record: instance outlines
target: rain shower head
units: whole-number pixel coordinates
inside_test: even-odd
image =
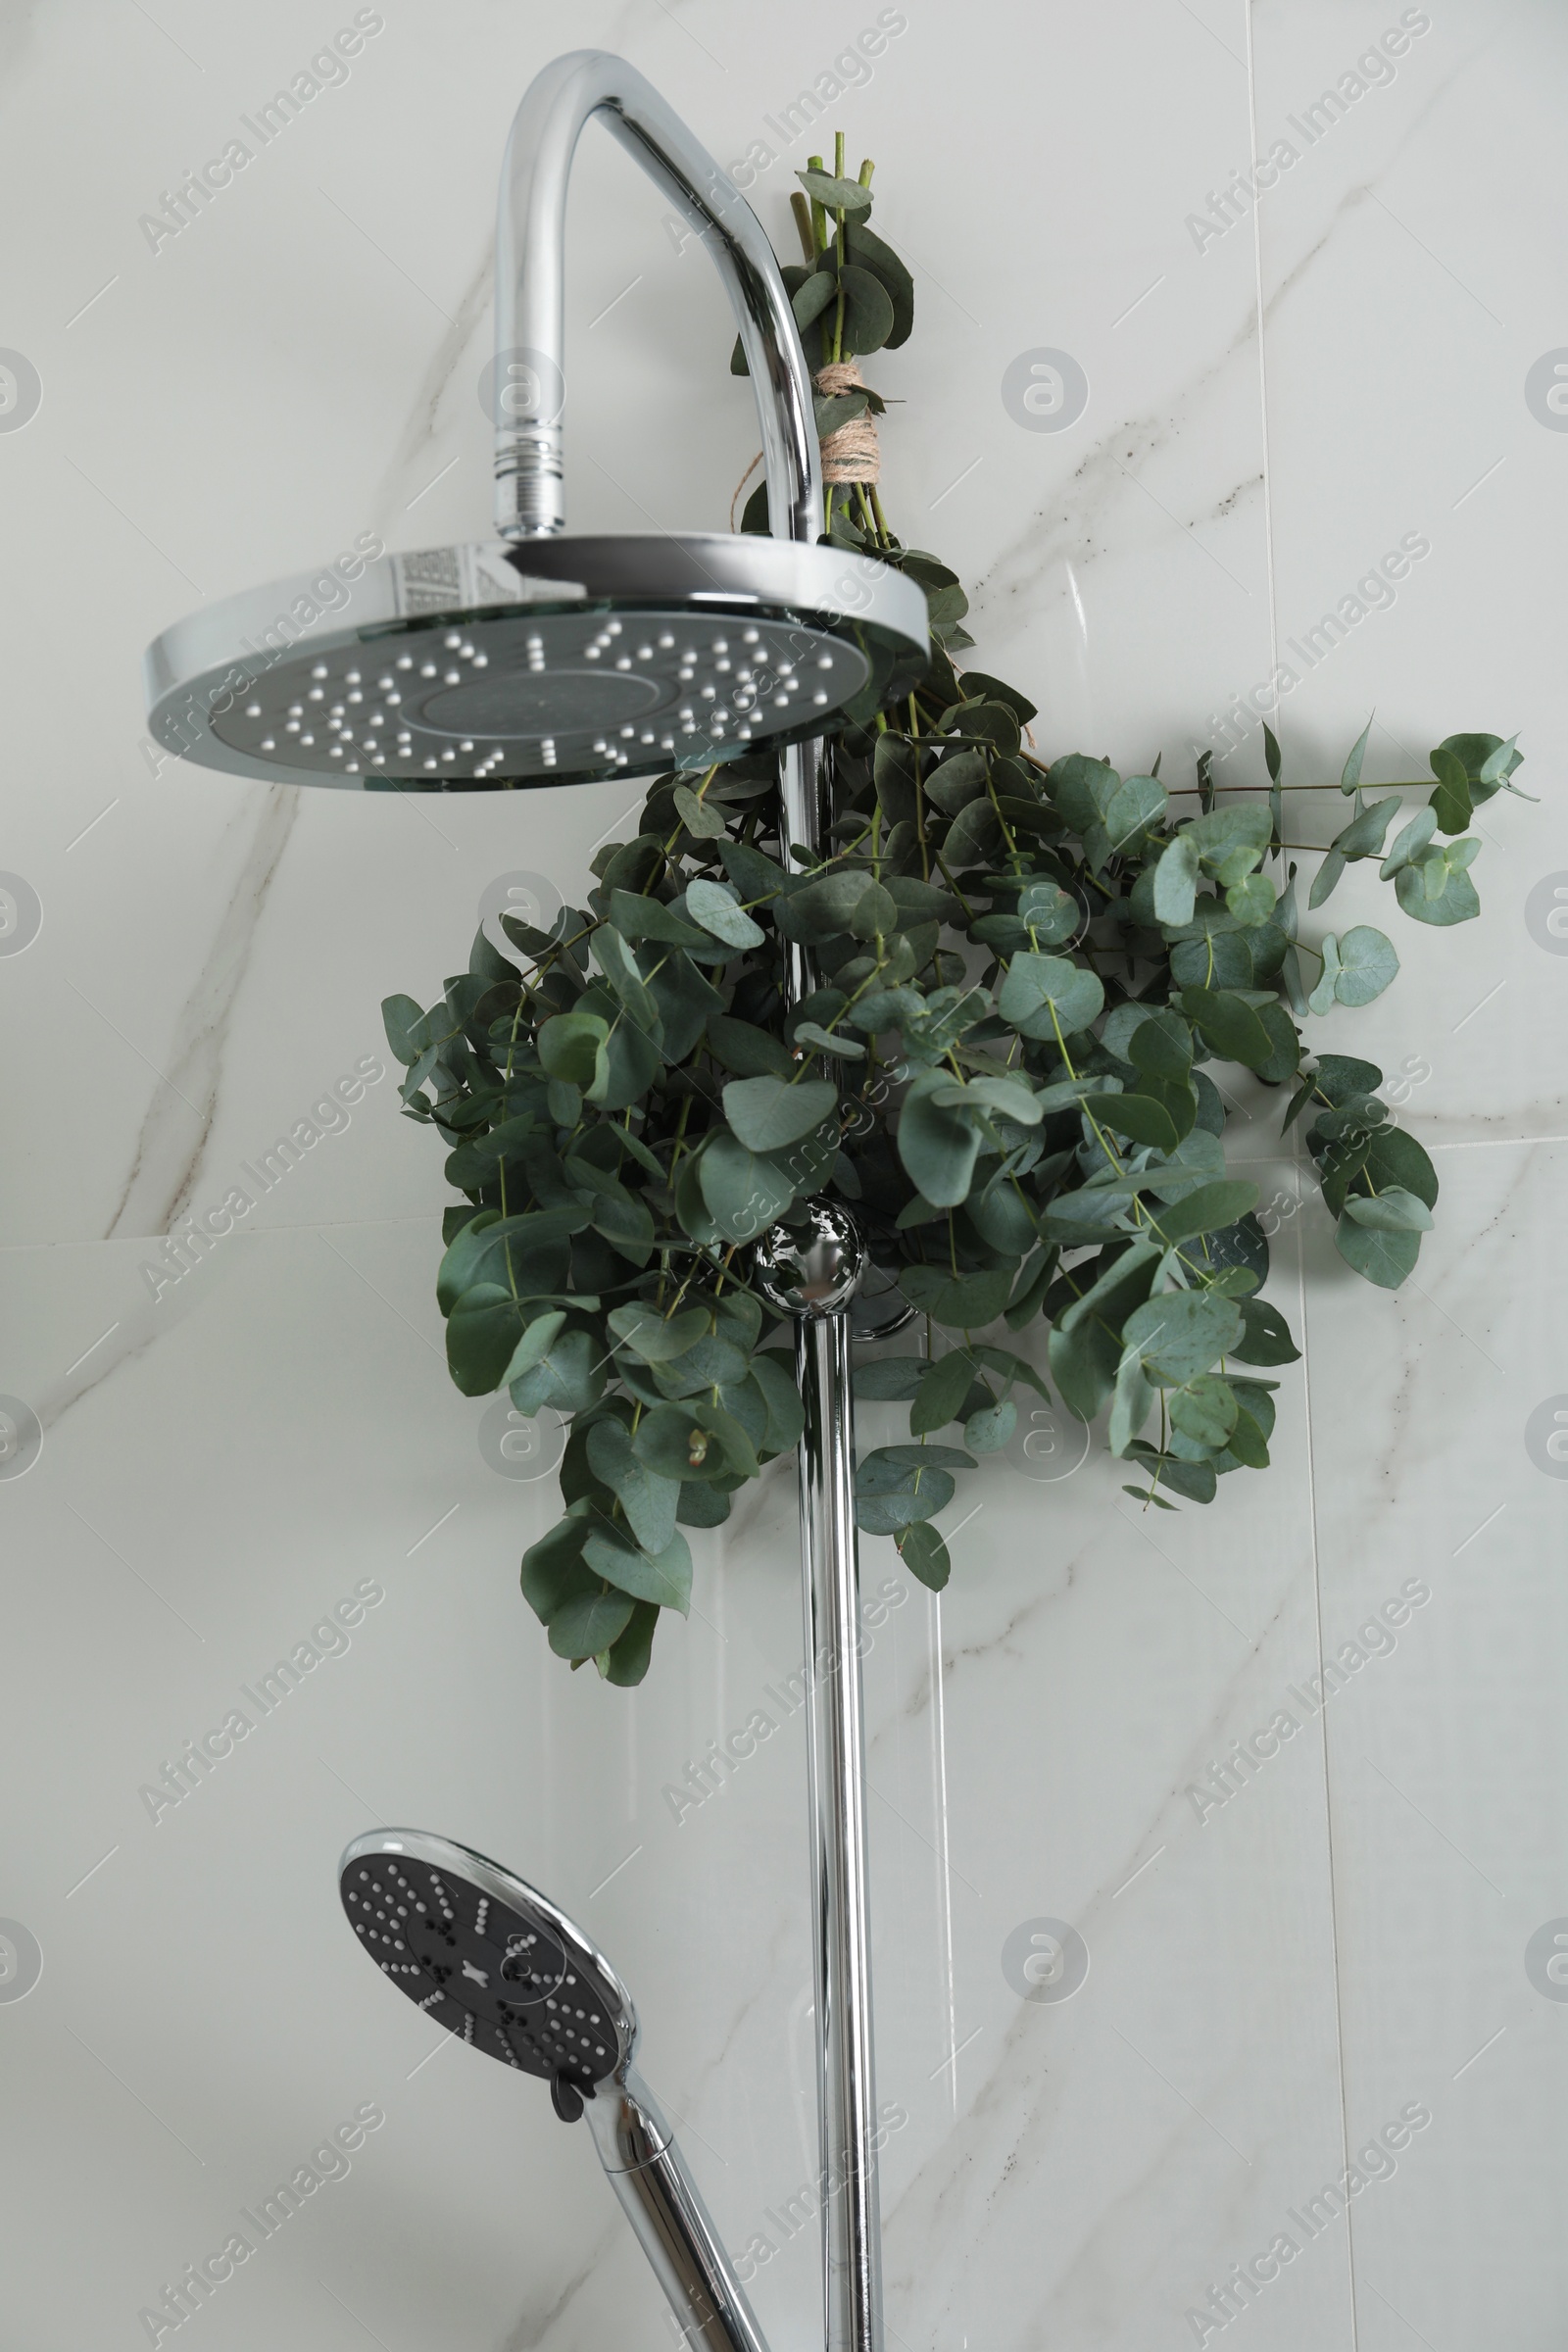
[[[524,788],[713,765],[759,750],[803,745],[906,692],[929,662],[926,599],[913,580],[851,549],[821,543],[822,490],[811,383],[787,293],[766,234],[733,184],[641,74],[609,54],[581,50],[555,60],[532,83],[515,117],[504,166],[498,237],[495,379],[497,538],[408,553],[375,555],[231,598],[165,630],[144,660],[150,733],[177,757],[253,779],[408,792]],[[705,245],[729,293],[759,411],[772,534],[564,536],[564,198],[577,137],[594,116],[626,147]]]
[[[651,535],[485,542],[370,559],[351,583],[321,572],[248,592],[174,624],[147,652],[148,731],[171,753],[245,777],[363,790],[440,791],[526,788],[710,766],[757,750],[800,742],[906,691],[926,665],[924,595],[897,571],[846,550],[757,535]],[[286,627],[294,612],[317,612],[315,624]]]
[[[681,2341],[695,2352],[768,2352],[741,2284],[657,2103],[631,2064],[639,2029],[630,1998],[615,1973],[580,1929],[537,1890],[485,1857],[452,1840],[413,1830],[395,1829],[362,1835],[347,1847],[338,1869],[343,1908],[361,1942],[392,1984],[432,2020],[478,2050],[551,2082],[556,2114],[569,2124],[585,2114],[600,2162],[675,2314]]]

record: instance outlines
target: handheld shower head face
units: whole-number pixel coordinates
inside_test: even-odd
[[[829,731],[911,686],[928,662],[925,597],[915,584],[885,565],[836,548],[761,538],[648,536],[452,547],[376,559],[322,611],[320,578],[286,582],[230,599],[167,630],[146,655],[149,732],[171,752],[247,777],[361,790],[440,791],[524,788],[708,766]]]
[[[339,1868],[339,1888],[346,1916],[365,1949],[398,1989],[440,2025],[486,2054],[555,2082],[563,2077],[586,2093],[626,2066],[635,2045],[637,2026],[630,1995],[591,1941],[543,1895],[488,1859],[451,1840],[406,1829],[365,1835],[347,1847]]]

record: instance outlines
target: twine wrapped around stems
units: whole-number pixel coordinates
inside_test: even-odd
[[[832,431],[820,443],[824,484],[876,484],[880,477],[880,447],[874,416],[868,411]],[[867,389],[857,360],[853,358],[826,364],[812,378],[817,392],[825,398]],[[760,451],[752,461],[733,494],[728,520],[734,531],[736,509],[746,485],[762,461]]]
[[[844,483],[875,484],[880,478],[880,449],[875,419],[869,410],[833,430],[821,443],[824,481],[829,484]],[[825,398],[867,389],[858,362],[854,357],[825,365],[814,376],[815,389]]]

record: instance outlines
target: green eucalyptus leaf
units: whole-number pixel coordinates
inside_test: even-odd
[[[1371,1283],[1386,1289],[1397,1289],[1413,1270],[1419,1252],[1420,1232],[1407,1229],[1371,1226],[1358,1222],[1349,1212],[1349,1202],[1336,1229],[1336,1246],[1348,1264]]]
[[[1454,835],[1463,833],[1472,820],[1473,807],[1469,778],[1464,760],[1448,748],[1439,747],[1430,754],[1430,765],[1438,781],[1429,804],[1435,812],[1438,830]]]
[[[707,1034],[716,1056],[726,1068],[743,1078],[770,1075],[789,1077],[798,1066],[788,1046],[779,1038],[748,1021],[715,1012],[708,1018]]]
[[[611,894],[611,921],[622,937],[629,940],[651,939],[679,947],[705,948],[708,944],[707,934],[693,923],[685,920],[660,900],[615,888]]]
[[[1228,909],[1245,928],[1256,928],[1269,921],[1275,913],[1276,898],[1273,884],[1261,873],[1251,872],[1230,885],[1225,894]]]
[[[914,304],[913,285],[908,269],[891,247],[867,227],[863,214],[847,218],[841,236],[849,263],[877,276],[888,295],[894,312],[894,324],[884,339],[887,348],[896,348],[905,342],[912,328]],[[1035,715],[1032,705],[1022,713],[1026,718]]]
[[[1178,1131],[1169,1111],[1148,1094],[1094,1094],[1083,1099],[1084,1114],[1097,1124],[1140,1144],[1165,1152],[1174,1150],[1179,1140]]]
[[[383,1000],[381,1007],[385,1032],[390,1047],[396,1058],[407,1066],[414,1066],[428,1050],[432,1042],[428,1033],[426,1013],[407,995],[394,995]]]
[[[1416,1195],[1396,1185],[1373,1196],[1354,1194],[1347,1195],[1344,1213],[1354,1222],[1378,1231],[1418,1233],[1431,1230],[1434,1222],[1430,1206]]]
[[[1436,809],[1429,806],[1418,810],[1416,814],[1399,832],[1380,867],[1380,879],[1391,880],[1406,865],[1414,862],[1422,857],[1430,844],[1437,829],[1438,819]]]
[[[1401,908],[1414,919],[1434,927],[1446,927],[1478,917],[1480,913],[1479,896],[1462,865],[1455,867],[1450,857],[1437,851],[1430,866],[1406,864],[1396,875],[1396,892]],[[1462,847],[1469,849],[1469,844],[1449,844],[1449,851]]]
[[[895,1539],[904,1563],[922,1585],[935,1592],[944,1590],[951,1574],[951,1559],[945,1543],[928,1522],[921,1521],[908,1526],[898,1533]]]
[[[698,877],[689,884],[685,893],[686,907],[695,922],[721,942],[739,951],[763,945],[765,934],[739,906],[731,889],[716,882]]]
[[[1339,943],[1339,967],[1333,979],[1334,994],[1341,1004],[1360,1006],[1378,998],[1396,976],[1400,965],[1395,949],[1384,934],[1370,926],[1357,926],[1343,936]]]
[[[672,796],[673,806],[687,832],[699,840],[723,840],[726,833],[726,821],[722,807],[709,802],[686,785],[677,785]]]
[[[1298,1361],[1300,1351],[1295,1346],[1283,1316],[1270,1302],[1249,1297],[1239,1302],[1244,1334],[1228,1350],[1229,1354],[1244,1363],[1266,1366]]]
[[[923,1442],[919,1444],[896,1444],[876,1450],[875,1456],[866,1458],[891,1469],[900,1469],[917,1477],[933,1469],[975,1468],[975,1461],[961,1448]]]
[[[548,1644],[557,1655],[575,1660],[594,1656],[610,1649],[624,1633],[634,1614],[634,1601],[622,1592],[598,1589],[564,1600],[549,1621]]]
[[[1148,1375],[1162,1386],[1182,1386],[1234,1348],[1243,1332],[1242,1315],[1234,1301],[1203,1292],[1166,1292],[1150,1298],[1129,1316],[1123,1328],[1124,1349],[1137,1355]]]
[[[958,1417],[975,1378],[973,1360],[968,1351],[956,1348],[929,1364],[908,1416],[911,1436],[931,1433]]]
[[[453,1381],[466,1396],[487,1394],[501,1385],[522,1331],[522,1310],[507,1287],[495,1282],[479,1282],[466,1291],[455,1302],[447,1318],[446,1343],[448,1365]]]
[[[588,1573],[582,1566],[581,1555],[588,1532],[587,1518],[567,1515],[522,1554],[520,1577],[522,1593],[543,1623],[548,1624],[553,1613],[569,1597],[595,1589]]]
[[[797,1045],[804,1045],[838,1058],[862,1061],[866,1056],[865,1047],[846,1034],[832,1033],[809,1021],[797,1021],[794,1032]]]
[[[1204,1446],[1218,1449],[1227,1444],[1236,1426],[1239,1409],[1237,1399],[1226,1380],[1205,1371],[1172,1393],[1168,1402],[1172,1425],[1188,1438]]]
[[[645,1677],[651,1660],[651,1650],[659,1614],[658,1604],[638,1601],[626,1629],[605,1651],[595,1653],[605,1680],[615,1686],[629,1688],[640,1684]]]
[[[798,327],[804,332],[836,301],[837,289],[836,273],[830,270],[818,269],[808,271],[791,296],[792,309]]]
[[[1327,1013],[1336,1000],[1337,986],[1340,970],[1340,942],[1335,934],[1327,933],[1321,944],[1322,968],[1319,980],[1307,999],[1308,1009],[1312,1013],[1321,1016]]]
[[[1113,1383],[1107,1436],[1108,1448],[1114,1456],[1124,1457],[1144,1426],[1153,1405],[1156,1391],[1148,1378],[1140,1351],[1136,1346],[1129,1346],[1119,1362]]]
[[[1393,794],[1361,809],[1334,840],[1333,849],[1347,858],[1358,858],[1376,855],[1381,856],[1389,824],[1401,806],[1398,794]]]
[[[838,1090],[830,1080],[796,1079],[793,1083],[770,1075],[731,1081],[722,1088],[724,1114],[735,1137],[753,1152],[774,1152],[815,1131],[837,1109]]]
[[[954,1278],[944,1266],[917,1265],[905,1268],[900,1287],[907,1300],[921,1313],[950,1329],[978,1330],[996,1320],[1006,1303],[1013,1284],[1010,1269],[991,1269]]]
[[[734,1244],[755,1241],[777,1221],[796,1197],[797,1186],[785,1165],[774,1155],[753,1152],[732,1135],[721,1131],[711,1136],[698,1163],[702,1198],[719,1232]]]
[[[1271,840],[1272,827],[1269,809],[1260,804],[1231,802],[1192,820],[1184,829],[1197,847],[1203,869],[1228,886],[1257,863]]]
[[[1142,835],[1152,831],[1161,823],[1168,808],[1168,795],[1155,777],[1144,775],[1124,778],[1110,795],[1103,808],[1101,820],[1112,854],[1124,852]]]
[[[856,1366],[853,1377],[854,1394],[858,1398],[869,1400],[910,1400],[916,1396],[928,1368],[928,1358],[899,1355],[866,1361]]]
[[[566,1414],[587,1411],[602,1396],[607,1382],[606,1350],[595,1332],[580,1326],[569,1326],[553,1341],[549,1349],[536,1363],[509,1383],[509,1394],[515,1408],[528,1415],[550,1405]]]
[[[1158,921],[1168,927],[1182,927],[1194,920],[1196,889],[1200,869],[1199,847],[1189,826],[1179,832],[1162,853],[1155,869],[1153,889],[1153,911]]]
[[[1280,781],[1282,766],[1280,747],[1271,727],[1265,720],[1263,727],[1266,771],[1272,783],[1277,785]]]
[[[673,1495],[668,1513],[670,1530],[668,1541],[656,1551],[619,1540],[612,1530],[602,1523],[592,1526],[583,1545],[584,1566],[622,1592],[644,1601],[674,1608],[683,1614],[689,1613],[693,1564],[687,1540],[674,1528]]]
[[[634,1452],[627,1431],[617,1419],[597,1420],[588,1432],[587,1456],[589,1467],[602,1484],[615,1495],[637,1544],[650,1553],[662,1553],[672,1540],[679,1484],[651,1470]],[[649,1592],[641,1597],[662,1597]]]
[[[630,1348],[640,1360],[651,1363],[663,1362],[681,1356],[707,1333],[710,1320],[705,1309],[691,1308],[667,1317],[655,1305],[639,1301],[621,1304],[612,1309],[608,1317],[609,1332],[617,1345]]]
[[[996,1001],[1001,1017],[1027,1038],[1050,1039],[1064,1038],[1089,1026],[1103,1008],[1103,988],[1096,974],[1062,957],[1024,952],[1013,956]]]
[[[712,1434],[698,1418],[692,1404],[679,1405],[672,1402],[657,1406],[643,1417],[632,1440],[633,1450],[645,1465],[662,1477],[686,1484],[709,1482],[727,1473],[726,1456]]]
[[[1017,1425],[1017,1406],[1009,1397],[972,1413],[964,1424],[965,1445],[977,1455],[1001,1451],[1012,1437]]]
[[[1308,908],[1314,909],[1323,905],[1332,894],[1347,868],[1347,858],[1341,850],[1332,847],[1326,854],[1310,887],[1308,898]]]
[[[842,211],[852,217],[869,213],[872,202],[871,191],[855,180],[835,176],[815,168],[794,173],[810,200],[835,213]]]
[[[760,1449],[773,1455],[793,1451],[805,1428],[805,1407],[796,1380],[793,1362],[777,1351],[763,1350],[752,1358],[752,1376],[759,1386],[766,1411]]]
[[[1277,1047],[1255,1009],[1234,992],[1189,985],[1182,990],[1182,1007],[1212,1051],[1221,1057],[1257,1069],[1270,1059]]]
[[[840,870],[805,884],[777,906],[778,919],[787,936],[807,943],[825,942],[849,930],[860,902],[875,885],[871,874],[858,870]]]
[[[956,1206],[966,1199],[982,1139],[979,1126],[963,1112],[936,1099],[948,1083],[943,1072],[924,1073],[912,1086],[901,1106],[897,1136],[899,1157],[921,1196],[935,1207]]]
[[[885,347],[896,326],[894,305],[880,278],[869,270],[854,264],[846,264],[839,271],[839,288],[844,304],[843,347],[846,352],[864,356]]]
[[[497,1385],[508,1385],[534,1366],[547,1352],[566,1322],[566,1309],[556,1309],[539,1316],[526,1326],[517,1342]]]
[[[1367,724],[1353,746],[1346,760],[1341,779],[1341,791],[1348,796],[1356,791],[1360,783],[1363,760],[1373,721],[1370,716]]]
[[[610,1023],[594,1013],[577,1010],[554,1015],[541,1024],[537,1041],[540,1059],[550,1076],[576,1086],[585,1094],[592,1092],[609,1065],[606,1049],[610,1035]]]
[[[1259,1193],[1256,1184],[1241,1180],[1223,1180],[1201,1186],[1157,1211],[1154,1222],[1165,1243],[1173,1245],[1232,1226],[1255,1207]]]

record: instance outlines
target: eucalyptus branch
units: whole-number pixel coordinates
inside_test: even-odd
[[[1368,923],[1304,939],[1293,863],[1281,888],[1284,794],[1338,792],[1351,803],[1308,891],[1311,916],[1353,863],[1373,860],[1404,919],[1446,928],[1476,918],[1474,810],[1512,783],[1518,749],[1493,734],[1451,734],[1431,753],[1433,782],[1361,787],[1364,730],[1335,785],[1283,781],[1278,741],[1265,729],[1269,791],[1215,785],[1207,753],[1190,786],[1034,742],[1035,705],[1001,679],[957,665],[972,644],[957,574],[895,533],[875,479],[825,486],[826,535],[903,570],[926,595],[932,635],[928,674],[894,710],[852,708],[830,750],[834,828],[818,860],[801,871],[782,833],[774,760],[738,747],[702,770],[654,778],[633,838],[598,850],[584,907],[564,907],[545,932],[502,917],[516,961],[483,935],[434,1006],[394,996],[383,1008],[410,1117],[444,1134],[452,1188],[438,1284],[452,1378],[467,1396],[505,1390],[517,1412],[567,1417],[561,1520],[522,1556],[522,1589],[560,1657],[626,1685],[644,1676],[661,1610],[691,1605],[690,1529],[721,1525],[735,1494],[797,1444],[803,1417],[790,1354],[747,1280],[747,1246],[822,1194],[852,1207],[877,1271],[926,1321],[925,1352],[877,1356],[856,1374],[858,1395],[908,1405],[909,1443],[871,1447],[857,1470],[859,1528],[894,1540],[909,1572],[940,1589],[952,1566],[937,1525],[963,1471],[1021,1441],[1016,1395],[1031,1391],[1104,1428],[1145,1507],[1210,1502],[1227,1474],[1268,1466],[1277,1368],[1298,1354],[1281,1312],[1261,1296],[1270,1268],[1255,1184],[1226,1167],[1227,1098],[1209,1072],[1234,1063],[1284,1097],[1349,1267],[1386,1290],[1411,1273],[1439,1193],[1430,1157],[1388,1114],[1377,1066],[1337,1050],[1309,1053],[1300,1021],[1376,999],[1399,971],[1393,941]],[[784,269],[810,370],[902,345],[913,328],[913,284],[894,246],[870,231],[872,165],[850,181],[839,137],[830,173],[813,156],[790,204],[804,259]],[[821,985],[791,1011],[782,983],[792,946],[814,954]],[[742,528],[766,530],[766,489],[757,489]],[[751,797],[714,795],[720,774]]]

